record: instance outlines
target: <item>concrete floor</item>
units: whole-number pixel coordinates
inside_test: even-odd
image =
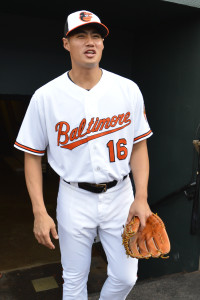
[[[63,282],[62,275],[62,267],[60,263],[54,263],[35,267],[15,270],[10,272],[4,272],[0,273],[0,300],[33,300],[35,299],[40,300],[46,300],[44,299],[53,300],[57,300],[62,299],[62,286]],[[97,295],[101,289],[102,286],[106,278],[106,264],[100,255],[93,255],[92,260],[90,272],[88,280],[88,291],[89,295]]]
[[[5,300],[62,300],[62,270],[61,265],[57,263],[58,264],[50,264],[32,268],[14,271],[0,274],[0,299]],[[144,300],[200,300],[200,271],[195,272],[174,274],[146,280],[139,280],[128,296],[127,300],[137,299]],[[88,300],[99,300],[99,293],[106,278],[106,268],[104,268],[104,264],[99,256],[95,257],[93,256],[91,269],[88,282]]]
[[[200,271],[189,273],[181,273],[164,276],[159,278],[140,281],[137,283],[128,296],[126,300],[133,300],[137,299],[144,300],[200,300]],[[89,300],[99,300],[99,294],[89,295]]]

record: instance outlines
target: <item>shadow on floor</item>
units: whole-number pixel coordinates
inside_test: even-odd
[[[25,269],[2,273],[0,275],[0,299],[3,300],[48,300],[62,300],[62,286],[63,282],[62,275],[62,268],[60,263],[55,263],[31,268]],[[106,263],[102,257],[93,255],[92,258],[91,268],[88,281],[88,293],[91,294],[99,292],[106,278]]]

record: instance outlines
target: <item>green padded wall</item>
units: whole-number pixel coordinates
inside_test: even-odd
[[[187,199],[183,191],[171,196],[162,204],[155,205],[160,200],[194,181],[197,164],[197,153],[193,148],[192,142],[196,135],[197,126],[200,122],[200,21],[192,18],[183,20],[179,19],[168,24],[162,23],[143,28],[134,37],[135,45],[133,55],[133,64],[132,79],[136,81],[140,87],[145,98],[147,117],[154,133],[148,142],[151,168],[149,186],[149,202],[153,211],[158,213],[164,220],[170,237],[172,249],[168,260],[152,259],[139,262],[139,278],[144,278],[158,276],[175,272],[198,270],[199,263],[200,233],[192,236],[190,232],[191,215],[193,202]]]

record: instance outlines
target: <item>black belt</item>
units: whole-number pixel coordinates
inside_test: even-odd
[[[96,193],[100,193],[108,191],[106,190],[113,187],[119,182],[116,180],[114,180],[114,181],[106,183],[102,183],[98,184],[83,182],[78,183],[78,187],[91,192]],[[127,175],[123,177],[123,181],[127,176],[129,175]],[[66,183],[70,184],[70,182],[68,182],[63,179]]]

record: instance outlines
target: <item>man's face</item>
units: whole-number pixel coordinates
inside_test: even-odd
[[[97,66],[98,66],[102,56],[102,52],[104,47],[103,43],[103,39],[101,35],[94,27],[90,26],[84,26],[80,28],[73,31],[69,38],[63,38],[63,44],[64,48],[70,52],[71,60],[72,64],[72,68],[76,66],[80,68],[93,68]]]

